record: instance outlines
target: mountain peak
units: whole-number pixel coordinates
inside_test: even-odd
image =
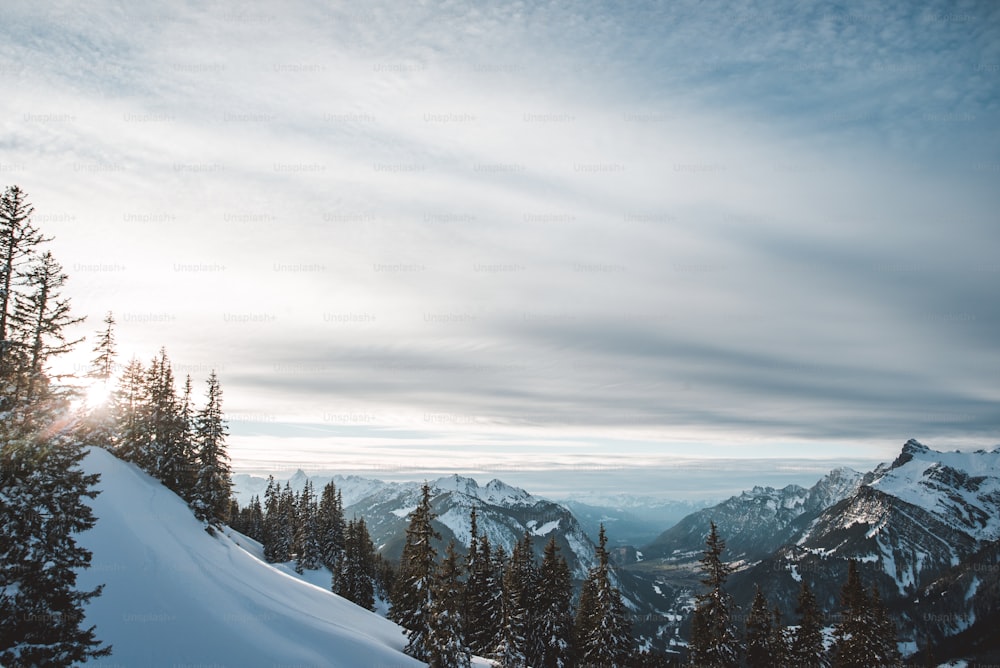
[[[437,479],[432,483],[432,487],[442,491],[450,491],[462,493],[469,496],[478,497],[480,488],[476,480],[458,475],[457,473]]]
[[[931,449],[916,440],[911,438],[904,444],[900,455],[890,464],[889,468],[893,469],[904,465],[913,459],[931,452]]]

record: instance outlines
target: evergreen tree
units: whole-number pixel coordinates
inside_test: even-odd
[[[138,464],[144,453],[149,451],[152,438],[149,430],[148,407],[145,398],[145,370],[140,362],[133,358],[125,368],[118,387],[113,396],[113,413],[116,419],[116,424],[113,431],[116,436],[112,444],[114,454],[125,461]]]
[[[98,334],[93,351],[96,355],[86,376],[102,390],[96,393],[102,400],[96,403],[90,402],[84,406],[84,412],[79,429],[80,439],[86,444],[100,447],[111,450],[116,437],[116,418],[110,401],[105,400],[109,395],[115,366],[116,352],[114,329],[115,322],[112,313],[108,311],[103,322],[105,326]]]
[[[500,598],[502,594],[502,579],[495,568],[491,545],[486,534],[478,535],[477,513],[474,507],[471,513],[471,542],[466,564],[467,578],[465,593],[465,637],[470,649],[477,655],[484,656],[495,650],[500,624]]]
[[[318,509],[311,480],[307,480],[300,495],[298,505],[298,535],[296,539],[296,571],[301,573],[305,570],[317,570],[322,564],[321,559],[322,555],[318,517]]]
[[[272,563],[280,563],[290,560],[291,542],[286,540],[287,534],[286,518],[282,510],[281,502],[282,498],[280,486],[274,480],[273,476],[269,476],[265,494],[263,528],[262,526],[264,555],[267,562]]]
[[[537,583],[537,570],[535,566],[530,534],[526,532],[523,539],[515,545],[505,569],[503,579],[503,608],[504,616],[501,643],[496,652],[503,666],[532,665],[536,654],[534,619],[534,596]]]
[[[18,393],[10,382],[25,374],[17,374],[13,371],[20,366],[23,371],[23,356],[18,354],[19,341],[13,336],[12,318],[15,308],[16,289],[25,276],[25,266],[35,254],[38,246],[50,240],[42,235],[30,219],[35,208],[29,203],[26,193],[15,185],[6,188],[0,198],[0,382],[7,386],[0,394],[0,398],[6,402],[0,406],[0,412],[9,408],[7,402],[14,400]]]
[[[389,618],[404,627],[408,636],[406,652],[418,660],[426,661],[430,657],[429,634],[430,615],[433,608],[433,586],[436,567],[436,552],[432,540],[441,538],[430,523],[436,516],[432,510],[430,486],[426,483],[422,487],[420,501],[415,510],[411,512],[397,580],[395,584]]]
[[[445,556],[436,572],[432,609],[429,622],[428,644],[429,648],[429,665],[433,668],[468,668],[471,664],[471,655],[465,641],[462,614],[464,594],[461,578],[461,570],[453,541],[446,548]]]
[[[856,561],[852,559],[849,563],[848,578],[842,589],[841,598],[842,609],[841,619],[834,629],[833,665],[838,668],[856,668],[862,666],[900,666],[900,656],[896,643],[896,628],[880,598],[877,587],[873,587],[871,597],[862,584]]]
[[[68,278],[50,252],[46,251],[32,263],[25,275],[25,291],[15,296],[15,308],[11,320],[16,338],[20,339],[28,363],[26,385],[23,389],[26,401],[30,402],[44,389],[38,386],[48,381],[43,365],[50,356],[67,352],[81,340],[67,341],[64,335],[64,329],[85,319],[71,316],[69,300],[61,297],[60,292]]]
[[[591,569],[581,595],[581,602],[578,617],[577,651],[580,666],[601,666],[624,665],[632,654],[632,641],[630,628],[620,593],[612,584],[609,554],[606,548],[606,535],[602,524],[600,529],[597,550],[598,565]]]
[[[225,522],[231,490],[231,472],[225,442],[227,431],[221,408],[222,391],[216,373],[212,371],[208,380],[207,403],[197,414],[194,421],[199,468],[195,482],[193,507],[197,516],[210,524],[220,524]]]
[[[553,535],[546,545],[538,575],[537,600],[538,618],[537,625],[541,651],[536,664],[537,668],[566,668],[572,664],[573,619],[572,598],[572,583],[570,571],[566,561],[560,554]]]
[[[724,586],[732,568],[720,559],[726,543],[719,537],[715,523],[711,521],[709,535],[706,540],[706,548],[700,561],[704,576],[701,581],[709,590],[696,597],[696,605],[692,620],[692,632],[689,647],[689,661],[694,666],[709,668],[731,668],[739,665],[739,643],[732,626],[731,617],[733,606],[731,596],[725,591]]]
[[[357,518],[348,522],[346,534],[344,555],[340,562],[340,575],[333,579],[334,592],[362,607],[371,610],[375,609],[375,594],[376,566],[375,549],[363,518]]]
[[[346,527],[343,512],[341,496],[334,483],[331,481],[323,488],[319,504],[317,520],[320,552],[320,562],[336,576],[339,570],[339,564],[345,549],[345,531]],[[338,589],[335,581],[334,592]]]
[[[824,621],[814,596],[807,582],[803,579],[797,603],[796,612],[799,616],[799,624],[792,636],[789,649],[788,665],[792,668],[825,668],[829,665],[826,656],[823,634]]]
[[[749,668],[769,668],[774,665],[780,665],[780,661],[773,653],[773,640],[775,632],[771,610],[766,599],[758,585],[747,620],[745,638],[746,646],[745,665]]]

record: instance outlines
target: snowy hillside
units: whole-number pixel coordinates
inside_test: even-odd
[[[358,667],[424,665],[401,653],[406,641],[401,628],[336,596],[324,589],[310,585],[262,562],[224,536],[209,536],[181,499],[147,475],[95,447],[83,462],[87,473],[101,473],[100,494],[92,503],[98,523],[77,539],[94,554],[91,568],[81,572],[79,583],[84,590],[105,583],[104,593],[88,605],[86,623],[97,625],[98,638],[113,645],[114,654],[105,661],[110,665],[144,666],[197,665],[260,666],[293,665]]]

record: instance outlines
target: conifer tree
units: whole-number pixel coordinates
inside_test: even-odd
[[[732,626],[731,618],[733,606],[731,596],[725,591],[724,586],[732,568],[720,558],[726,546],[724,540],[719,537],[715,523],[711,521],[709,535],[706,540],[706,548],[700,561],[704,576],[701,581],[709,590],[696,597],[696,605],[692,620],[691,640],[689,644],[689,660],[691,665],[708,668],[728,668],[739,666],[739,643]]]
[[[114,454],[125,461],[138,464],[143,455],[150,448],[151,436],[148,426],[148,406],[145,400],[145,370],[140,362],[133,358],[125,368],[118,387],[113,396],[113,414],[117,417],[114,432],[113,450]]]
[[[98,334],[93,351],[96,355],[87,374],[91,381],[99,386],[102,391],[97,393],[103,400],[95,404],[89,403],[83,407],[84,412],[79,429],[79,437],[83,443],[111,450],[116,437],[116,419],[109,397],[115,365],[116,351],[114,328],[115,323],[112,313],[108,311],[103,322],[105,326]]]
[[[193,507],[198,518],[210,524],[221,524],[225,522],[232,485],[229,461],[225,443],[227,432],[221,408],[222,391],[216,374],[212,370],[208,380],[207,403],[197,414],[194,421],[199,468],[195,482]]]
[[[48,374],[44,373],[43,365],[50,356],[67,352],[81,340],[67,341],[64,335],[65,328],[83,321],[85,319],[71,316],[69,299],[61,297],[60,293],[68,277],[50,252],[46,252],[34,260],[24,276],[24,292],[15,295],[15,308],[11,321],[16,337],[20,339],[28,363],[26,385],[23,389],[26,401],[31,402],[42,390],[38,384],[47,382]]]
[[[495,649],[500,625],[500,602],[502,584],[500,575],[496,572],[490,541],[486,534],[478,535],[477,513],[474,507],[471,512],[471,540],[466,569],[468,574],[465,592],[465,636],[470,648],[476,655],[485,656]]]
[[[429,623],[428,643],[429,647],[429,665],[433,668],[468,668],[471,664],[471,655],[465,641],[462,614],[464,594],[461,578],[461,570],[453,541],[446,548],[445,556],[437,570],[434,583],[434,591],[432,608]]]
[[[769,668],[774,665],[780,665],[778,658],[774,656],[772,644],[775,632],[772,624],[773,618],[768,603],[758,585],[747,620],[745,638],[746,646],[745,665],[749,668]]]
[[[305,570],[316,570],[322,565],[321,556],[322,558],[318,517],[318,509],[311,480],[307,480],[299,497],[298,506],[298,534],[296,538],[296,571],[301,573]]]
[[[847,582],[842,586],[841,597],[842,610],[840,621],[834,629],[835,643],[833,648],[834,666],[838,668],[859,668],[876,665],[871,626],[872,622],[871,603],[860,577],[856,560],[849,561]]]
[[[538,636],[541,650],[536,665],[540,668],[566,668],[572,664],[573,619],[571,574],[566,560],[560,554],[553,535],[546,545],[538,576],[537,600],[538,614]]]
[[[359,517],[347,523],[344,554],[339,563],[339,575],[333,579],[334,589],[336,593],[360,606],[370,610],[375,610],[375,594],[376,566],[375,549],[363,518]]]
[[[38,246],[49,241],[35,226],[31,219],[34,209],[28,200],[26,193],[15,185],[6,188],[0,198],[0,382],[7,386],[0,394],[0,398],[6,402],[15,399],[17,392],[10,383],[24,374],[14,374],[15,367],[25,367],[17,358],[24,359],[17,349],[20,342],[13,335],[12,319],[15,309],[16,289],[25,276],[27,263],[36,255]],[[9,407],[5,404],[0,406],[0,411],[5,410]]]
[[[416,508],[411,512],[397,580],[394,587],[390,617],[406,629],[408,640],[406,652],[418,660],[427,661],[430,655],[430,648],[428,638],[431,612],[433,608],[433,588],[437,554],[432,541],[441,538],[430,523],[436,516],[432,510],[430,485],[425,483],[421,490],[421,498]]]
[[[823,634],[824,621],[814,596],[807,582],[803,579],[797,603],[796,612],[799,616],[799,623],[791,638],[789,650],[788,663],[791,668],[825,668],[829,665],[826,656]]]
[[[281,489],[272,476],[269,476],[265,492],[263,530],[263,542],[265,560],[271,563],[279,563],[287,561],[290,557],[291,547],[290,541],[286,541],[287,533],[286,517],[283,512]]]
[[[584,602],[582,593],[578,620],[577,651],[580,666],[594,667],[625,664],[632,654],[631,632],[620,593],[612,584],[610,561],[606,546],[606,535],[602,524],[599,533],[599,542],[596,552],[599,564],[591,569],[585,586],[588,600]],[[581,615],[587,616],[581,620]]]
[[[319,537],[320,557],[320,562],[336,576],[339,570],[339,565],[345,550],[345,531],[346,527],[343,513],[342,500],[334,482],[330,481],[324,486],[319,503],[317,521]],[[334,581],[334,591],[338,590]]]
[[[503,666],[531,665],[535,659],[534,597],[537,581],[537,570],[535,566],[530,534],[526,532],[523,539],[515,545],[505,569],[503,579],[504,614],[502,640],[497,652]]]

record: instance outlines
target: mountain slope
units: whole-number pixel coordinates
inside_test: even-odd
[[[691,514],[666,531],[642,550],[646,558],[661,558],[683,561],[695,560],[701,555],[710,522],[714,521],[728,546],[727,559],[752,561],[767,556],[796,536],[804,524],[813,519],[827,507],[854,493],[863,480],[862,474],[846,468],[832,470],[809,489],[796,485],[789,485],[781,489],[770,487],[755,487],[714,506]]]
[[[86,607],[86,624],[96,624],[98,637],[114,646],[109,664],[135,666],[192,665],[272,666],[277,665],[370,666],[376,665],[417,666],[424,665],[401,653],[406,641],[401,628],[326,591],[289,576],[255,558],[224,535],[209,536],[181,499],[138,469],[94,447],[82,464],[88,473],[101,473],[100,494],[92,503],[98,521],[96,527],[78,536],[79,542],[94,552],[91,568],[81,572],[78,585],[85,589],[104,583],[104,592]]]

